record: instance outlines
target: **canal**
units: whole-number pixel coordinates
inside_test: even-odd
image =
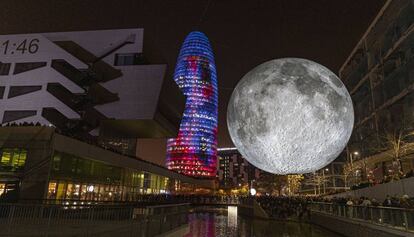
[[[217,210],[208,212],[202,211],[195,211],[189,215],[188,232],[184,237],[266,237],[340,237],[342,236],[319,227],[314,225],[292,221],[284,221],[268,220],[254,219],[241,216],[229,210],[229,213],[226,209]]]

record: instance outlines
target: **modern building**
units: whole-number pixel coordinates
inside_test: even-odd
[[[175,172],[136,157],[137,139],[169,138],[177,135],[182,111],[177,113],[176,108],[180,105],[166,105],[160,93],[166,68],[165,64],[149,64],[143,53],[143,29],[121,29],[117,30],[87,31],[10,35],[0,35],[0,124],[0,198],[5,199],[40,199],[63,200],[116,201],[132,201],[142,194],[148,194],[174,192],[193,192],[213,188],[212,182],[199,180]]]
[[[46,126],[13,126],[0,128],[0,200],[30,200],[81,201],[135,201],[143,194],[178,193],[193,193],[201,190],[205,191],[214,188],[214,183],[208,180],[201,180],[183,175],[135,157],[124,155],[59,134],[55,128]]]
[[[388,0],[378,14],[340,69],[339,74],[351,94],[355,110],[355,124],[354,131],[347,148],[349,164],[358,169],[350,176],[361,176],[365,179],[373,179],[377,182],[381,181],[383,177],[395,173],[395,166],[402,166],[394,161],[389,151],[392,139],[398,139],[400,133],[405,139],[405,135],[413,131],[414,125],[414,72],[414,2],[403,0]],[[402,169],[404,173],[414,168],[412,155],[403,151]]]
[[[238,152],[236,148],[223,148],[218,150],[218,169],[217,171],[218,187],[222,189],[230,189],[237,188],[248,185],[249,187],[257,180],[258,180],[262,171],[252,165]]]
[[[189,34],[186,38],[183,44],[178,58],[174,76],[175,81],[186,97],[185,109],[177,138],[169,139],[167,145],[167,167],[172,170],[188,175],[197,177],[212,178],[216,177],[217,163],[217,137],[218,105],[218,91],[215,65],[212,50],[209,42],[206,36],[202,33],[196,31]]]
[[[118,29],[108,30],[8,35],[0,35],[0,124],[37,123],[54,126],[62,133],[88,140],[99,140],[100,143],[129,155],[135,155],[136,138],[166,138],[176,136],[181,117],[173,112],[174,108],[162,104],[160,92],[166,68],[165,64],[149,64],[143,53],[143,29]]]

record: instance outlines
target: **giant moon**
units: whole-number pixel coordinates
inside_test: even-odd
[[[354,113],[351,98],[345,86],[335,74],[325,67],[310,60],[295,58],[284,58],[269,61],[254,68],[243,77],[234,90],[228,105],[227,118],[228,129],[233,142],[241,154],[253,165],[265,171],[277,174],[293,174],[313,172],[331,163],[343,150],[351,135],[354,121]]]

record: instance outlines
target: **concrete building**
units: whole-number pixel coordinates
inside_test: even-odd
[[[259,178],[261,170],[260,170],[252,165],[245,159],[242,156],[237,150],[236,148],[230,149],[222,149],[224,148],[218,150],[218,167],[217,174],[218,184],[219,188],[223,189],[227,189],[238,188],[246,185],[250,185]]]
[[[172,112],[176,109],[162,104],[160,92],[164,77],[166,64],[148,64],[143,53],[143,29],[118,29],[112,30],[7,35],[0,35],[0,121],[2,125],[14,123],[37,123],[56,126],[61,133],[73,135],[85,139],[98,139],[102,144],[130,155],[135,155],[136,138],[166,138],[176,136],[181,114]]]
[[[401,166],[398,162],[393,162],[390,144],[392,139],[397,139],[400,134],[405,138],[403,142],[410,142],[411,138],[404,136],[413,131],[414,123],[414,69],[414,1],[398,0],[388,0],[378,14],[340,69],[339,74],[351,94],[355,110],[355,124],[354,131],[347,148],[349,164],[354,168],[350,177],[379,182],[386,176],[394,175],[396,171],[395,166]],[[413,156],[404,151],[402,162],[402,171],[405,173],[413,168]]]

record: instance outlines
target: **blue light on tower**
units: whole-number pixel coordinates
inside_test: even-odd
[[[217,139],[218,95],[216,71],[212,50],[207,37],[201,32],[196,31],[190,33],[186,38],[183,44],[178,58],[174,76],[174,80],[186,97],[185,109],[177,138],[168,140],[167,145],[167,167],[178,172],[188,175],[200,177],[215,177],[216,173],[217,157]]]

